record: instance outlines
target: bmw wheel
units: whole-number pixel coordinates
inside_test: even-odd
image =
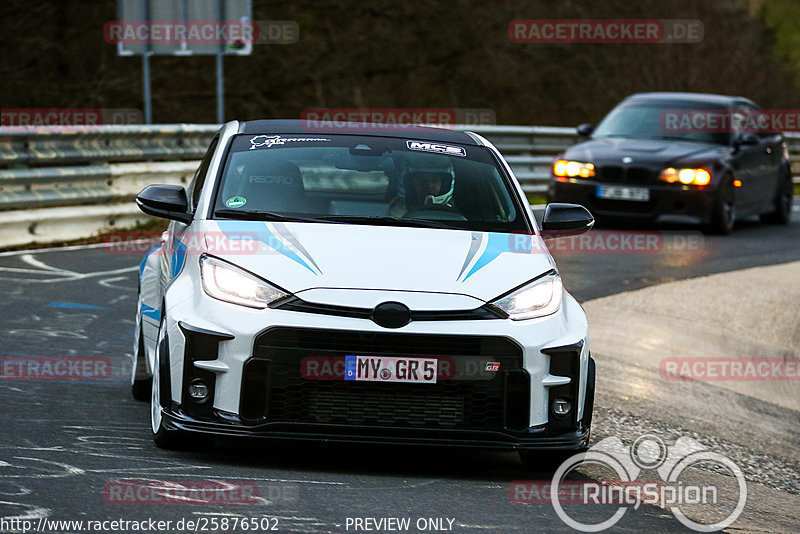
[[[726,176],[722,183],[714,205],[711,222],[708,229],[713,233],[724,235],[730,234],[733,229],[736,218],[735,190],[731,176]]]
[[[794,186],[791,174],[788,170],[783,178],[775,199],[774,211],[760,216],[761,221],[768,224],[779,224],[784,225],[788,224],[791,218],[791,214],[793,199]]]

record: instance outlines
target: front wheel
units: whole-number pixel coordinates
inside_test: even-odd
[[[723,235],[730,234],[733,229],[736,218],[735,190],[732,178],[728,176],[724,178],[714,204],[712,216],[708,229],[712,233]]]
[[[155,353],[150,401],[151,428],[154,442],[158,447],[166,449],[181,449],[185,447],[187,442],[185,431],[166,428],[163,413],[163,406],[170,395],[169,361],[165,322],[163,317],[158,332],[158,338]]]
[[[150,399],[152,378],[147,371],[147,365],[144,345],[142,319],[140,310],[142,309],[141,292],[139,289],[137,301],[137,308],[136,325],[135,330],[131,376],[131,390],[133,398],[140,401],[146,401]]]
[[[131,376],[131,389],[134,399],[141,401],[146,401],[150,399],[152,384],[152,379],[147,372],[144,348],[143,336],[140,330],[137,336],[136,352],[134,352],[132,373]]]
[[[788,224],[791,218],[791,214],[793,199],[794,185],[792,179],[791,173],[788,171],[782,180],[774,202],[774,211],[760,216],[761,221],[768,224],[777,224],[784,225]]]

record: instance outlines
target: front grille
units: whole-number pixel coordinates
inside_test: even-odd
[[[613,165],[599,166],[599,171],[596,177],[596,181],[623,183],[640,183],[642,184],[651,182],[654,176],[654,172],[645,167],[625,167]]]
[[[370,425],[405,426],[411,427],[433,425],[450,428],[456,427],[464,422],[464,398],[457,395],[431,395],[419,390],[414,391],[407,388],[399,388],[386,392],[386,385],[370,384],[369,387],[351,387],[344,390],[334,387],[313,388],[307,395],[308,410],[314,420],[328,423]]]
[[[240,412],[244,420],[253,423],[310,423],[340,425],[361,425],[397,428],[495,430],[526,428],[528,416],[528,402],[518,402],[522,398],[529,399],[529,380],[519,380],[519,374],[523,372],[521,347],[506,338],[479,336],[447,336],[283,328],[273,328],[257,336],[253,357],[245,364]],[[321,359],[331,368],[341,369],[346,355],[432,357],[439,361],[439,378],[436,384],[345,381],[342,376],[329,375],[308,377],[307,359]],[[460,369],[473,369],[475,374],[459,375],[442,373],[445,365]],[[500,362],[500,372],[485,372],[485,363]],[[507,380],[512,373],[515,381]]]

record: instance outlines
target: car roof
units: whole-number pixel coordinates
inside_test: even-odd
[[[744,97],[706,93],[680,92],[647,92],[645,93],[639,93],[631,95],[625,99],[625,102],[635,100],[672,101],[693,102],[724,105],[729,105],[736,102],[746,102],[755,105],[751,100]]]
[[[477,146],[479,145],[475,138],[466,133],[450,129],[421,126],[408,126],[362,123],[341,123],[329,126],[324,126],[324,121],[320,121],[323,125],[309,125],[307,120],[299,119],[265,119],[240,122],[239,134],[295,134],[318,135],[357,135],[387,137],[454,143]]]

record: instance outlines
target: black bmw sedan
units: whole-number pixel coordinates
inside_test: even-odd
[[[548,189],[548,201],[578,203],[587,207],[597,218],[698,224],[712,232],[726,234],[731,231],[737,218],[758,215],[766,223],[787,224],[791,214],[793,187],[787,147],[781,134],[771,130],[776,121],[747,98],[707,94],[658,92],[632,95],[615,107],[596,128],[589,124],[578,126],[578,133],[588,139],[569,148],[556,159]]]

